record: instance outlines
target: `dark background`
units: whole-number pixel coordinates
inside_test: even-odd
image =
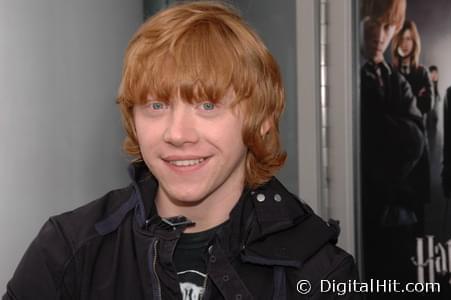
[[[443,137],[443,98],[447,87],[451,85],[451,1],[447,0],[432,0],[428,1],[420,0],[407,0],[407,14],[406,18],[414,21],[417,25],[422,44],[422,50],[420,59],[420,63],[427,67],[431,65],[437,65],[439,69],[439,91],[441,98],[438,107],[439,116],[437,140],[435,145],[430,145],[431,157],[431,172],[432,188],[431,203],[425,207],[426,217],[425,230],[425,234],[432,234],[437,237],[440,241],[444,242],[451,238],[451,215],[449,205],[449,199],[444,199],[442,191],[440,174],[441,170]]]

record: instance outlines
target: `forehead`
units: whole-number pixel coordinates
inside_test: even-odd
[[[195,33],[187,33],[176,42],[171,49],[156,48],[144,49],[137,57],[136,62],[134,86],[128,89],[134,93],[131,98],[134,104],[141,104],[146,101],[148,97],[153,97],[166,102],[178,97],[184,101],[191,103],[206,101],[216,102],[224,98],[228,90],[234,90],[235,98],[244,99],[256,84],[255,67],[250,55],[243,56],[229,43],[225,37],[209,32],[209,28],[205,29],[206,33],[198,28]]]
[[[183,102],[191,104],[196,104],[204,102],[220,103],[223,104],[234,105],[238,103],[236,100],[236,94],[233,87],[228,87],[224,92],[220,93],[213,93],[216,97],[210,96],[204,92],[199,92],[195,93],[196,88],[190,87],[184,90],[178,87],[167,97],[163,97],[160,95],[153,93],[149,93],[147,97],[147,101],[160,101],[168,103],[179,102]]]
[[[412,33],[410,29],[406,29],[403,33],[402,36],[405,37],[411,37],[412,35]]]
[[[368,16],[366,19],[366,23],[371,26],[383,26],[387,25],[392,26],[396,26],[395,22],[384,17],[372,16]]]

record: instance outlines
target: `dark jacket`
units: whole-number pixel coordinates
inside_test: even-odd
[[[375,225],[379,222],[384,206],[393,204],[400,205],[414,206],[418,203],[424,203],[424,199],[420,200],[410,191],[418,187],[410,181],[411,175],[415,173],[419,162],[428,157],[425,148],[425,140],[422,116],[417,107],[416,99],[407,80],[389,65],[383,62],[377,66],[371,63],[365,63],[361,70],[361,110],[362,171],[363,197],[363,211],[365,220]],[[383,85],[382,87],[376,71],[379,67]]]
[[[442,180],[442,184],[445,196],[449,198],[451,193],[451,107],[450,109],[451,101],[451,87],[448,87],[444,101],[444,123],[443,134],[444,138],[443,149],[443,159]]]
[[[424,114],[429,113],[432,109],[434,105],[434,94],[433,85],[428,71],[423,65],[419,65],[416,67],[411,66],[410,72],[406,73],[400,72],[407,80],[411,86],[413,93],[417,99],[417,105],[419,110]],[[420,91],[422,92],[420,96]]]
[[[416,191],[419,186],[412,183],[411,177],[420,161],[427,155],[422,116],[416,105],[416,99],[407,80],[389,65],[384,63],[377,66],[372,63],[367,63],[362,66],[361,73],[361,96],[362,188],[362,231],[364,255],[365,277],[379,279],[391,278],[403,282],[412,282],[411,278],[415,278],[415,270],[409,258],[415,255],[412,242],[416,236],[422,236],[421,229],[423,220],[422,216],[423,210],[422,204],[424,200],[419,198]],[[383,295],[372,295],[371,299],[385,298]]]
[[[20,299],[46,300],[55,299],[103,299],[107,300],[120,299],[182,299],[172,256],[181,231],[165,227],[158,215],[151,215],[151,208],[158,184],[143,164],[136,164],[129,169],[134,182],[129,187],[111,192],[99,199],[73,211],[51,218],[44,226],[25,254],[8,286],[3,300]],[[357,278],[355,265],[352,257],[334,245],[338,235],[337,227],[325,222],[313,213],[311,209],[287,191],[275,178],[257,190],[245,190],[237,204],[230,213],[230,218],[217,232],[210,244],[207,265],[208,277],[204,299],[335,299],[336,294],[320,293],[320,279],[327,279],[342,282]],[[297,281],[310,279],[312,292],[305,297],[297,292]],[[361,299],[358,295],[347,294],[343,299]]]
[[[434,106],[434,94],[433,85],[428,71],[423,65],[419,65],[415,67],[412,66],[407,74],[401,73],[409,83],[416,98],[418,108],[421,112],[423,114],[425,127],[426,126],[427,116],[432,110]],[[431,179],[430,170],[429,150],[428,139],[425,139],[426,143],[425,152],[410,176],[409,181],[415,188],[413,194],[416,195],[416,205],[420,207],[425,203],[430,202]],[[424,132],[426,136],[426,127]]]

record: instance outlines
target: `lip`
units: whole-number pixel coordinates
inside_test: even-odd
[[[177,155],[170,155],[172,156],[167,156],[163,158],[162,159],[165,165],[171,170],[176,173],[181,174],[191,174],[203,168],[209,161],[211,157],[212,156],[190,155],[185,155],[181,156]],[[203,159],[203,161],[198,164],[190,166],[178,166],[171,163],[170,162],[170,161],[179,160],[196,160],[199,159]]]
[[[183,160],[188,160],[205,159],[209,157],[208,155],[169,155],[161,158],[166,161]]]

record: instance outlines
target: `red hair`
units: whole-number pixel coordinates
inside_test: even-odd
[[[133,106],[145,103],[150,95],[160,99],[168,99],[177,93],[187,102],[197,102],[206,99],[218,102],[231,87],[236,95],[236,104],[240,105],[245,116],[242,135],[243,141],[248,148],[246,159],[245,184],[251,187],[256,187],[268,181],[282,167],[287,155],[281,148],[278,125],[285,103],[284,90],[279,69],[274,59],[261,40],[233,9],[218,2],[204,1],[193,2],[178,4],[160,12],[145,22],[133,36],[126,51],[118,99],[125,129],[127,134],[124,144],[124,150],[137,160],[142,160],[134,125]],[[262,137],[260,129],[265,122],[271,125],[268,133]]]
[[[361,18],[370,17],[382,21],[386,23],[395,25],[397,33],[400,30],[404,22],[406,10],[406,0],[363,0],[361,7]]]

